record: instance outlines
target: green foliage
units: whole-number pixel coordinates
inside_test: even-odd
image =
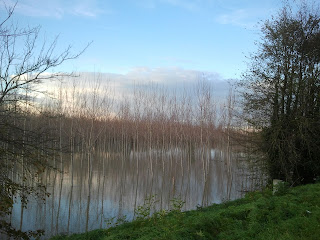
[[[180,212],[182,200],[176,199],[172,201],[177,208],[171,211],[165,210],[158,212],[143,220],[138,220],[105,230],[98,230],[84,234],[79,234],[68,237],[52,238],[55,239],[102,239],[106,240],[115,239],[119,240],[124,239],[224,239],[228,240],[247,239],[259,239],[263,240],[267,239],[317,239],[320,234],[320,184],[307,185],[293,188],[290,188],[284,185],[286,190],[280,194],[273,195],[271,189],[266,189],[260,192],[249,193],[242,199],[221,204],[215,204],[211,206],[197,210],[185,212]]]
[[[143,205],[139,206],[135,209],[135,215],[137,220],[143,220],[147,219],[151,216],[151,212],[153,208],[154,208],[157,201],[156,199],[156,195],[151,195],[145,199]]]
[[[112,217],[105,219],[106,226],[107,228],[114,227],[118,226],[127,222],[128,222],[127,220],[127,216],[125,215],[117,218],[116,217]]]
[[[102,229],[97,229],[99,230],[94,230],[87,233],[79,234],[75,234],[68,236],[61,235],[59,236],[55,236],[49,239],[54,240],[91,240],[100,240],[105,239],[107,232],[106,230]]]
[[[182,208],[185,203],[184,201],[183,201],[179,198],[173,198],[171,201],[171,211],[180,212],[181,212]]]
[[[287,193],[288,193],[290,185],[289,183],[285,182],[279,182],[275,187],[274,185],[274,189],[275,195],[279,195],[277,196],[283,195]]]

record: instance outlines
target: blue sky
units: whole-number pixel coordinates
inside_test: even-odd
[[[89,42],[93,41],[91,45],[79,59],[64,64],[59,70],[68,71],[91,72],[95,71],[108,73],[125,74],[136,72],[149,72],[155,69],[165,71],[175,69],[211,73],[222,79],[240,78],[241,74],[246,68],[246,56],[257,48],[253,43],[259,39],[259,27],[258,22],[271,17],[281,6],[281,0],[139,0],[19,0],[13,19],[21,25],[41,25],[46,39],[52,39],[55,35],[59,34],[58,52],[69,44],[73,45],[75,51],[79,50]],[[8,4],[14,2],[10,0],[3,0]]]

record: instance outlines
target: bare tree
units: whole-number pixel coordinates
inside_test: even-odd
[[[39,173],[49,166],[48,158],[50,149],[49,139],[47,130],[43,126],[36,129],[27,129],[28,118],[31,114],[21,102],[28,101],[37,90],[37,86],[42,82],[72,74],[59,72],[47,73],[67,61],[79,57],[88,46],[86,46],[81,52],[72,53],[72,46],[68,46],[61,52],[57,53],[56,49],[58,41],[58,36],[52,42],[44,41],[42,42],[40,38],[40,27],[28,28],[22,28],[18,25],[11,22],[16,5],[12,6],[5,6],[7,15],[0,21],[0,137],[0,200],[1,204],[0,211],[1,226],[0,233],[7,234],[12,237],[26,239],[40,234],[42,232],[24,232],[20,230],[15,230],[5,219],[5,215],[10,213],[13,203],[13,196],[23,192],[25,197],[23,201],[27,201],[28,195],[35,193],[41,195],[46,193],[44,186],[38,187],[27,183],[32,183]],[[22,181],[17,181],[9,176],[9,172],[19,171],[23,168],[23,176]],[[39,153],[39,157],[35,157],[35,153]],[[18,121],[12,121],[14,117]]]

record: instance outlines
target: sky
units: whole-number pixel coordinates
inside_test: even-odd
[[[58,71],[95,72],[117,74],[128,76],[134,74],[140,77],[145,75],[150,76],[172,73],[176,71],[188,78],[189,73],[194,73],[210,75],[220,80],[239,79],[246,68],[247,56],[257,48],[254,42],[260,39],[260,27],[259,22],[269,18],[278,11],[282,4],[280,0],[140,0],[19,0],[13,18],[20,26],[41,26],[43,38],[47,41],[59,35],[57,51],[61,51],[71,43],[75,52],[80,51],[88,43],[92,42],[86,51],[77,59],[66,63],[59,67]],[[3,0],[6,5],[14,4],[14,0]],[[0,13],[4,15],[3,6]]]

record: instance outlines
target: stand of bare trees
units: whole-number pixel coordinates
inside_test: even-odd
[[[113,92],[98,73],[92,81],[73,78],[65,79],[52,93],[53,98],[43,102],[37,108],[40,112],[29,112],[20,123],[27,130],[41,127],[46,130],[47,144],[53,150],[49,153],[51,166],[57,171],[51,172],[45,169],[37,175],[38,182],[51,193],[52,200],[50,204],[51,234],[70,231],[74,221],[73,212],[75,207],[79,208],[79,231],[90,230],[93,222],[99,221],[102,227],[105,217],[103,212],[106,190],[109,168],[115,167],[116,182],[107,184],[115,185],[120,197],[114,200],[118,205],[118,218],[123,218],[127,191],[126,178],[132,176],[133,187],[131,197],[135,207],[141,204],[141,188],[146,189],[143,197],[170,189],[168,198],[160,195],[160,208],[169,208],[173,198],[190,199],[193,191],[190,186],[198,184],[191,182],[194,165],[201,173],[201,177],[195,181],[202,183],[203,188],[195,190],[202,200],[197,204],[204,206],[211,203],[212,187],[213,170],[216,165],[212,160],[215,149],[226,149],[227,157],[221,155],[220,159],[227,159],[221,173],[227,168],[226,199],[231,199],[231,195],[234,190],[234,173],[232,155],[237,150],[234,146],[233,135],[241,135],[235,125],[233,114],[234,108],[234,97],[232,93],[223,105],[214,99],[214,85],[205,80],[198,81],[193,88],[179,92],[175,89],[167,89],[162,86],[151,85],[132,89],[132,98],[125,98],[121,101],[112,98]],[[75,165],[86,171],[76,176],[73,170]],[[67,209],[66,224],[62,224],[61,213]],[[11,176],[17,179],[18,171],[11,165]],[[252,190],[252,182],[243,185],[244,190]],[[127,165],[134,166],[135,171],[134,175],[128,171]],[[80,186],[74,192],[74,184],[79,182],[82,178]],[[100,172],[94,169],[98,158]],[[23,229],[23,209],[20,218],[22,231]],[[118,166],[112,166],[115,158],[118,162]],[[68,190],[68,200],[62,197]],[[98,208],[103,211],[92,215]],[[163,179],[159,182],[159,169]],[[224,186],[220,191],[224,192]]]

